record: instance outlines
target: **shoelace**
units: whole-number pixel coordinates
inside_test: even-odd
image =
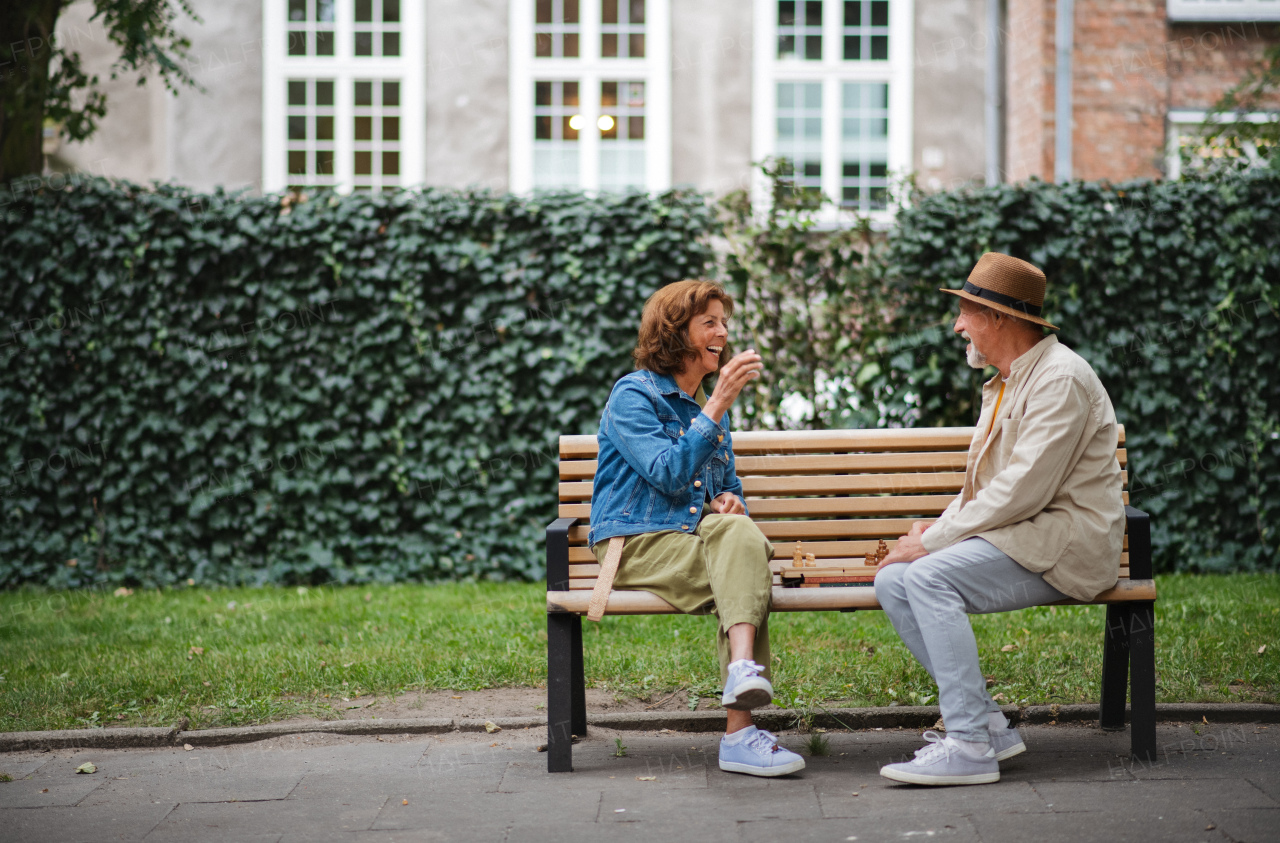
[[[939,753],[943,753],[947,759],[954,750],[954,746],[945,742],[945,737],[933,730],[927,730],[922,737],[929,742],[928,746],[918,749],[915,753],[916,758],[920,759],[922,763],[928,763],[933,761]]]
[[[745,663],[738,667],[738,672],[748,672],[756,674],[760,674],[765,670],[764,666],[746,659]]]
[[[748,747],[754,748],[772,753],[779,751],[777,741],[777,737],[768,731],[758,729],[756,733],[747,739],[746,743]]]

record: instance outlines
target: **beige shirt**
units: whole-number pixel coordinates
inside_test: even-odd
[[[1000,389],[999,375],[984,385],[981,415],[969,449],[963,490],[921,538],[929,553],[980,535],[1030,571],[1043,572],[1045,581],[1068,596],[1087,602],[1116,584],[1125,528],[1120,468],[1116,456],[1118,426],[1109,396],[1089,364],[1050,335],[1013,362],[998,411],[995,405]]]

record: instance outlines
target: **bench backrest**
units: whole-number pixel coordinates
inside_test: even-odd
[[[881,539],[891,547],[918,520],[933,522],[962,488],[967,452],[975,428],[944,428],[762,432],[734,432],[733,439],[736,464],[752,518],[775,545],[777,551],[771,565],[778,585],[778,570],[791,565],[795,543],[801,540],[804,552],[816,555],[818,566],[855,567],[863,565],[866,553],[875,551]],[[559,490],[559,517],[577,517],[580,523],[569,532],[570,589],[592,589],[599,567],[587,543],[592,487],[599,445],[594,434],[560,437]],[[1123,470],[1128,463],[1121,426],[1117,456]],[[1120,577],[1128,578],[1128,552],[1122,557]]]

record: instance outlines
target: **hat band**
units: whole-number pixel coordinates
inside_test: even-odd
[[[1029,316],[1040,317],[1042,312],[1042,307],[1028,303],[1014,297],[979,287],[966,280],[963,287],[963,291],[976,296],[1017,310]]]

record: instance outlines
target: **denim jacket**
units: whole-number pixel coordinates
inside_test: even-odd
[[[671,376],[640,369],[617,380],[602,414],[598,435],[599,453],[591,503],[590,546],[613,537],[665,531],[692,533],[697,525],[706,499],[728,491],[742,498],[742,483],[736,476],[728,412],[718,424],[709,418],[693,398],[682,390]]]

